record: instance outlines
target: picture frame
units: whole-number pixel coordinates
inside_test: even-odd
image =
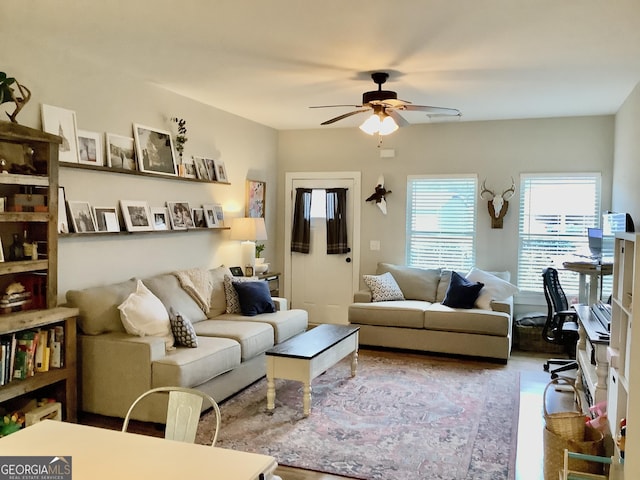
[[[229,269],[233,276],[238,277],[243,277],[244,275],[242,268],[239,266],[233,266],[235,267],[230,267]]]
[[[118,216],[117,207],[101,207],[95,206],[93,209],[97,230],[99,232],[117,232],[121,231]]]
[[[106,133],[106,149],[107,163],[108,167],[113,168],[131,171],[136,171],[137,169],[134,141],[133,137],[128,137],[110,133]]]
[[[215,179],[211,179],[214,180],[224,183],[228,183],[228,179],[225,165],[223,161],[219,160],[214,160],[215,170]]]
[[[246,192],[245,213],[245,217],[256,218],[265,217],[266,197],[266,182],[248,179],[246,182]]]
[[[217,179],[215,162],[213,159],[205,158],[205,163],[209,180],[214,181]]]
[[[203,208],[192,208],[192,216],[194,223],[195,228],[207,228],[207,226],[205,218],[205,213]]]
[[[167,207],[151,207],[150,210],[154,229],[159,231],[164,230],[170,230],[171,228],[170,220],[169,215],[169,211]]]
[[[213,204],[213,210],[215,214],[217,223],[216,227],[223,227],[224,225],[224,214],[223,209],[221,204]]]
[[[214,205],[203,205],[205,220],[207,228],[215,228],[220,226],[215,210]]]
[[[186,158],[182,160],[182,165],[184,173],[184,177],[187,178],[197,178],[196,173],[196,167],[193,158],[188,159]]]
[[[134,137],[139,171],[165,175],[177,176],[178,170],[171,132],[138,124],[134,124]]]
[[[190,206],[188,202],[184,201],[173,201],[171,202],[167,202],[167,206],[172,229],[177,230],[184,230],[190,228],[194,228],[194,223]]]
[[[127,231],[131,232],[150,231],[154,229],[151,218],[149,207],[147,201],[120,200],[120,206]]]
[[[59,154],[58,158],[59,162],[72,163],[79,163],[79,151],[78,146],[76,114],[74,111],[59,107],[50,105],[42,104],[41,111],[43,130],[45,132],[61,136],[63,140],[59,147]]]
[[[246,277],[250,277],[254,276],[254,267],[250,265],[247,265],[245,268],[245,275]]]
[[[193,158],[195,166],[196,178],[202,180],[209,180],[208,172],[206,165],[206,161],[204,157],[194,156]]]
[[[92,209],[89,203],[85,201],[69,201],[67,202],[74,230],[77,233],[95,233],[97,230],[95,221]]]
[[[97,166],[104,166],[104,150],[103,150],[101,134],[94,132],[83,130],[78,130],[77,137],[78,137],[79,163],[82,164]]]
[[[69,233],[69,226],[67,212],[67,206],[64,186],[59,186],[58,189],[58,233]]]
[[[3,250],[2,241],[0,237],[0,263],[5,262],[4,252]]]

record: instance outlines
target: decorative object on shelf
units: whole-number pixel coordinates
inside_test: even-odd
[[[0,263],[5,261],[4,252],[2,244],[2,241],[0,237]]]
[[[17,233],[13,233],[13,243],[9,246],[9,250],[8,261],[18,261],[24,259],[24,252],[23,243]]]
[[[176,176],[178,172],[174,151],[173,143],[170,132],[137,124],[134,124],[134,135],[138,164],[140,171]]]
[[[222,227],[224,226],[224,214],[223,209],[221,204],[214,204],[213,207],[214,212],[216,216],[217,226]]]
[[[104,166],[104,155],[101,136],[99,133],[82,130],[78,130],[79,163],[84,164],[98,166]]]
[[[66,203],[65,190],[63,186],[59,186],[58,189],[58,233],[67,233],[69,232],[67,212],[66,209]]]
[[[220,160],[214,160],[215,168],[215,178],[212,178],[212,180],[216,180],[219,182],[224,182],[224,183],[228,182],[227,174],[226,172],[226,168],[224,162]]]
[[[511,186],[500,194],[497,194],[493,191],[486,188],[486,178],[483,182],[481,188],[480,198],[488,201],[488,210],[491,217],[491,228],[499,229],[503,228],[503,219],[507,213],[509,204],[508,200],[515,194],[515,182],[512,176],[512,182]],[[484,197],[488,194],[487,198]]]
[[[221,226],[218,221],[214,205],[203,205],[204,212],[206,225],[209,228],[213,228]]]
[[[171,229],[169,217],[169,212],[168,208],[164,207],[151,207],[151,214],[153,222],[154,229],[159,231],[164,230],[169,230]]]
[[[256,260],[260,258],[262,253],[266,247],[264,244],[258,243],[257,242],[255,249],[256,247],[256,252],[255,257],[256,255]]]
[[[175,148],[178,153],[180,160],[180,164],[182,164],[183,155],[184,149],[184,145],[188,140],[186,135],[187,131],[186,125],[186,121],[182,118],[172,117],[171,121],[176,123],[178,126],[178,133],[176,137],[176,143]]]
[[[251,218],[265,217],[266,195],[266,182],[247,179],[246,184],[246,193],[245,216]]]
[[[181,163],[180,167],[182,167],[182,171],[181,176],[188,178],[197,178],[196,171],[196,167],[193,158],[189,158],[185,159],[181,159]]]
[[[4,313],[8,313],[14,311],[18,311],[25,310],[32,301],[32,292],[26,290],[23,284],[18,282],[14,282],[7,287],[4,294],[0,299],[0,309]]]
[[[213,159],[206,158],[204,159],[207,172],[208,179],[212,181],[216,181],[217,179],[216,169],[215,162]]]
[[[25,86],[21,84],[13,77],[8,77],[5,72],[0,72],[0,104],[11,102],[15,104],[16,107],[13,113],[5,112],[12,123],[18,123],[16,117],[22,109],[31,98],[31,91]],[[20,95],[17,95],[12,85],[16,86]]]
[[[60,162],[79,163],[79,155],[77,133],[76,112],[59,107],[43,104],[41,109],[43,130],[48,133],[62,137],[62,142],[59,146],[59,151],[58,158]]]
[[[253,266],[249,265],[246,265],[245,268],[245,276],[247,277],[251,277],[254,275],[254,271]]]
[[[76,233],[96,232],[97,230],[91,207],[89,203],[85,201],[69,201],[68,204],[73,226]]]
[[[256,241],[261,240],[267,240],[266,226],[263,218],[256,218],[242,217],[232,219],[231,232],[230,240],[242,240],[241,246],[242,264],[253,267],[255,265],[256,253]]]
[[[383,214],[387,215],[386,199],[386,195],[392,193],[390,190],[386,190],[384,186],[384,176],[380,175],[373,194],[369,196],[366,200],[367,202],[374,201]]]
[[[169,213],[172,228],[175,230],[183,230],[189,228],[193,228],[195,224],[192,217],[191,209],[188,202],[184,201],[177,201],[173,202],[167,202],[167,206]]]
[[[192,211],[192,215],[194,222],[195,227],[198,228],[207,228],[204,212],[204,208],[193,208]]]
[[[206,163],[206,159],[204,157],[194,156],[193,159],[195,167],[196,178],[203,180],[212,180],[209,176]]]
[[[135,171],[137,168],[135,157],[134,139],[131,137],[127,137],[110,133],[106,133],[106,140],[107,164],[110,167],[119,169]]]
[[[149,206],[146,201],[142,201],[120,200],[120,204],[127,231],[131,232],[148,231],[154,230],[151,218]]]
[[[116,207],[94,207],[93,210],[98,232],[119,232],[120,228],[117,211]]]

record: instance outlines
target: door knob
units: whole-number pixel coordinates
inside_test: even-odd
[[[349,257],[348,257],[345,259],[346,263],[350,263],[351,262],[351,258]]]

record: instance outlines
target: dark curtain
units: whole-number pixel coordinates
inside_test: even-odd
[[[327,254],[343,254],[349,252],[347,240],[346,200],[347,188],[332,188],[326,190],[326,210],[327,232]]]
[[[297,188],[294,209],[294,214],[292,230],[291,252],[309,253],[310,249],[310,223],[312,190],[305,188]]]

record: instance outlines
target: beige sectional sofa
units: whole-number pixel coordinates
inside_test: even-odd
[[[481,291],[474,308],[454,308],[441,304],[446,297],[451,277],[451,271],[440,269],[424,269],[379,262],[376,274],[381,275],[390,272],[402,292],[403,300],[373,301],[371,290],[362,290],[356,293],[348,311],[349,323],[360,326],[360,344],[367,345],[492,358],[506,362],[511,357],[513,294],[518,289],[509,283],[508,272],[483,272],[474,268],[474,274],[485,281],[486,285]]]
[[[240,313],[227,313],[228,308],[223,279],[232,274],[226,267],[209,270],[211,292],[207,312],[173,272],[142,279],[142,284],[160,300],[165,308],[189,319],[197,341],[196,349],[178,345],[168,349],[164,336],[132,335],[125,330],[118,307],[137,289],[138,281],[134,279],[115,284],[68,291],[66,295],[68,303],[79,308],[78,356],[80,383],[80,411],[123,418],[132,402],[142,393],[151,388],[169,385],[198,388],[220,401],[239,391],[266,374],[265,351],[277,344],[306,330],[308,321],[307,311],[288,309],[285,299],[273,299],[279,307],[274,313],[263,313],[253,316],[245,316]],[[166,414],[162,401],[148,403],[136,409],[134,419],[163,423]]]

